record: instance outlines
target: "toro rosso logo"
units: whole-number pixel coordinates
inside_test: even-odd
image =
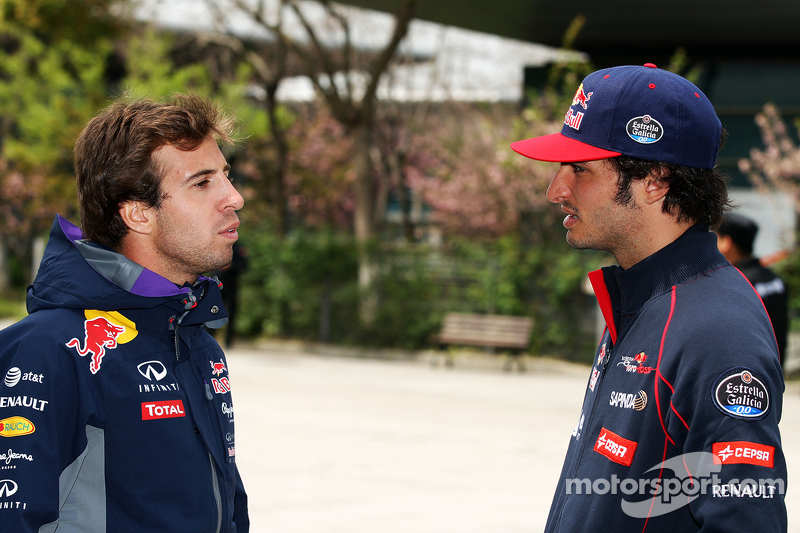
[[[135,324],[117,312],[107,312],[86,310],[85,315],[87,319],[84,323],[84,335],[83,348],[78,338],[74,338],[66,343],[66,347],[75,348],[79,355],[83,357],[91,353],[90,371],[95,375],[99,370],[107,349],[115,349],[117,345],[131,341],[138,333],[135,328]]]

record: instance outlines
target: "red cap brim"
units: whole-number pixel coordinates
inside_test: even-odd
[[[560,133],[556,133],[515,142],[511,144],[511,148],[516,152],[531,159],[549,162],[576,162],[597,160],[620,156],[621,153],[598,148],[565,136]]]

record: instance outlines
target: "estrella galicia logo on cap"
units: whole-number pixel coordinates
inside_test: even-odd
[[[651,144],[660,140],[663,136],[664,130],[661,124],[649,115],[642,116],[633,118],[627,123],[626,130],[629,136],[635,141],[642,144]]]
[[[741,367],[728,370],[721,375],[715,382],[712,393],[715,405],[721,412],[734,418],[747,419],[760,419],[766,415],[770,406],[770,397],[768,389],[761,379],[751,370]]]

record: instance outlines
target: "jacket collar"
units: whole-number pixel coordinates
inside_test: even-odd
[[[728,264],[716,247],[716,236],[704,224],[695,224],[676,240],[628,269],[623,269],[618,266],[605,267],[589,274],[597,299],[614,343],[630,323],[628,319],[636,315],[646,302],[659,295],[669,291],[673,287],[686,283],[714,269]]]

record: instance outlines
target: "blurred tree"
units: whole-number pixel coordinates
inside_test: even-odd
[[[111,52],[107,43],[95,43],[97,54],[69,41],[46,44],[29,31],[7,28],[3,35],[7,45],[0,48],[0,213],[0,245],[23,261],[24,283],[30,281],[31,241],[51,224],[55,211],[72,217],[75,213],[74,179],[72,175],[72,144],[80,129],[104,97],[104,62],[97,59]]]
[[[796,212],[800,214],[800,148],[793,139],[788,127],[781,117],[778,109],[774,104],[768,103],[763,108],[763,112],[756,114],[755,121],[761,132],[764,149],[754,148],[750,150],[750,158],[739,160],[739,169],[748,176],[752,183],[758,187],[784,192],[794,198]]]
[[[357,241],[364,247],[376,234],[376,190],[371,158],[378,86],[408,28],[418,0],[398,0],[399,6],[393,30],[382,47],[368,53],[356,50],[353,46],[347,8],[326,0],[301,2],[296,0],[279,0],[276,15],[270,18],[264,1],[252,2],[233,0],[224,3],[220,0],[209,0],[221,16],[233,15],[223,7],[232,3],[238,11],[272,36],[299,59],[304,73],[310,80],[329,108],[330,115],[345,128],[353,143],[353,168],[354,228]],[[364,248],[359,269],[359,278],[363,287],[368,287],[375,274],[375,268]],[[282,19],[288,15],[292,16],[302,30],[299,36],[287,31]],[[286,55],[279,55],[276,67],[269,73],[279,72]],[[368,303],[363,318],[369,321]],[[320,18],[313,15],[320,10],[326,15]]]

